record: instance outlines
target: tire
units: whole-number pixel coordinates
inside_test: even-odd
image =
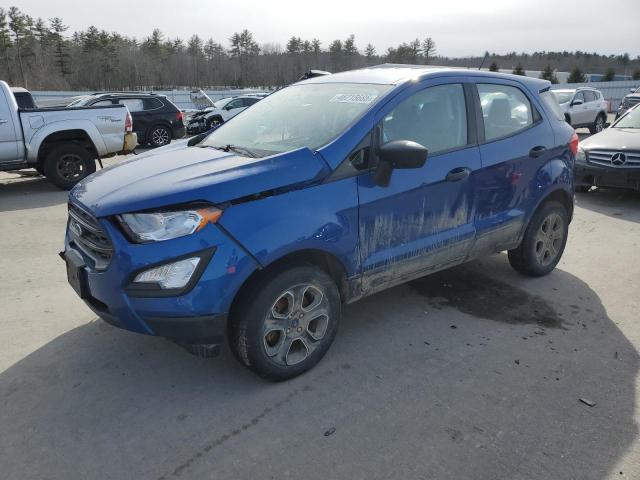
[[[44,174],[49,181],[61,189],[68,190],[85,177],[96,171],[96,164],[90,152],[82,146],[74,143],[68,142],[53,148],[48,154],[45,159],[44,166]]]
[[[528,276],[538,277],[546,275],[552,271],[559,261],[565,248],[568,235],[568,213],[566,209],[561,203],[554,201],[547,201],[538,208],[528,225],[521,243],[517,248],[508,251],[509,262],[516,271]]]
[[[589,127],[589,130],[591,134],[595,134],[601,132],[604,128],[604,126],[606,122],[606,117],[602,114],[600,112],[596,118],[593,125]]]
[[[590,190],[592,186],[590,185],[581,185],[583,186],[579,186],[575,187],[576,192],[583,193],[588,193]]]
[[[167,145],[171,142],[172,135],[170,129],[165,126],[161,125],[156,125],[150,129],[147,139],[147,142],[153,147],[161,147]]]
[[[329,275],[319,268],[309,265],[300,265],[265,271],[246,288],[230,318],[229,341],[233,353],[241,363],[262,378],[273,381],[283,381],[299,375],[312,368],[325,354],[335,338],[341,314],[340,295],[335,283]]]

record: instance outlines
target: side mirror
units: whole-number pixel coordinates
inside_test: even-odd
[[[407,169],[420,168],[425,165],[428,154],[428,149],[420,144],[409,140],[396,140],[384,144],[378,149],[379,164],[374,176],[374,182],[380,186],[388,186],[390,181],[393,169]]]
[[[582,101],[584,100],[576,99],[572,101],[571,106],[574,106],[581,105],[585,102]]]
[[[605,128],[606,128],[610,127],[611,123],[612,122],[605,122],[604,127]]]

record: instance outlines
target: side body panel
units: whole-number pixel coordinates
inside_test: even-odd
[[[38,152],[43,141],[51,134],[67,130],[80,130],[86,133],[93,143],[99,155],[102,156],[122,150],[124,138],[124,127],[126,115],[126,108],[119,106],[112,107],[90,107],[55,109],[41,109],[21,111],[20,115],[27,148],[27,161],[31,164],[36,163]]]

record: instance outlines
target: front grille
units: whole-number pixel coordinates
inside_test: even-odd
[[[592,150],[588,152],[588,162],[595,164],[615,168],[640,168],[640,151],[631,151],[601,150]]]
[[[109,264],[113,254],[113,246],[110,239],[96,218],[92,215],[74,204],[68,203],[68,215],[69,215],[67,227],[70,243],[83,253],[93,263],[92,267],[96,270],[105,270]]]

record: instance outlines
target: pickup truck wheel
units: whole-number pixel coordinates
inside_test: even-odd
[[[535,213],[526,229],[524,237],[521,243],[517,248],[508,251],[508,256],[511,266],[516,270],[524,275],[537,277],[545,275],[551,272],[560,260],[565,247],[568,235],[568,213],[563,205],[555,201],[547,201]]]
[[[148,138],[149,144],[154,147],[159,147],[167,145],[171,142],[171,133],[167,127],[159,125],[152,128],[150,131]]]
[[[595,134],[601,132],[604,128],[604,127],[606,120],[605,116],[603,114],[599,114],[596,119],[594,123],[590,128],[589,126],[589,130],[591,134]]]
[[[46,157],[44,164],[44,174],[48,180],[58,187],[64,190],[68,190],[85,177],[96,171],[96,167],[95,162],[90,153],[87,149],[79,145],[72,143],[66,143],[52,149]]]
[[[326,353],[335,337],[341,312],[340,294],[332,278],[318,267],[303,265],[265,273],[244,292],[244,298],[239,299],[239,307],[231,318],[229,341],[236,357],[248,368],[263,378],[273,381],[281,381],[297,376],[313,367]]]

